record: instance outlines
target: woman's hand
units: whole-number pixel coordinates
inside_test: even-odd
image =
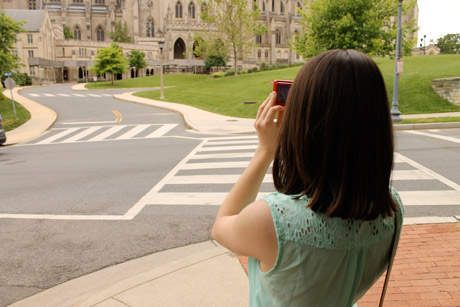
[[[284,113],[284,106],[276,105],[275,104],[277,97],[277,92],[272,92],[268,97],[261,105],[258,110],[254,126],[258,134],[259,141],[258,150],[261,150],[271,155],[272,159],[276,150],[278,133],[280,129]],[[276,121],[275,119],[277,114],[278,114]]]

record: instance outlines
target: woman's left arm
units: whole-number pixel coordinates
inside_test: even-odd
[[[234,186],[220,208],[213,229],[213,236],[219,243],[231,250],[242,255],[251,256],[261,260],[267,255],[267,249],[272,249],[276,239],[276,235],[270,211],[265,201],[254,201],[267,171],[274,157],[277,143],[277,137],[282,120],[284,107],[275,105],[276,93],[272,93],[260,107],[257,114],[255,125],[259,139],[259,143],[253,157],[248,166]],[[278,120],[274,119],[278,113]]]

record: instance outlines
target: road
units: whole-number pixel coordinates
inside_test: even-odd
[[[116,100],[110,96],[120,90],[74,92],[67,86],[24,89],[21,94],[53,108],[58,113],[58,121],[48,133],[26,144],[0,149],[0,243],[3,247],[0,251],[0,307],[58,284],[99,269],[166,249],[209,240],[211,227],[219,205],[247,164],[257,144],[257,138],[253,136],[206,136],[187,131],[180,116],[172,112]],[[435,131],[396,132],[397,150],[393,184],[400,192],[406,205],[406,219],[460,216],[460,176],[458,169],[460,158],[460,128]],[[260,195],[273,191],[272,178],[267,174]]]

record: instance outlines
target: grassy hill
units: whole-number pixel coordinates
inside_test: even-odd
[[[262,102],[272,90],[272,81],[276,79],[294,79],[301,67],[293,67],[284,69],[260,72],[232,77],[213,79],[206,75],[165,75],[164,86],[175,86],[165,89],[165,96],[167,101],[190,105],[213,112],[225,115],[250,118],[254,118],[259,104],[247,104],[243,102]],[[404,57],[404,73],[400,76],[399,97],[399,108],[402,114],[434,113],[460,111],[460,106],[455,106],[438,96],[431,88],[431,80],[437,78],[456,77],[460,76],[460,55],[440,55],[436,56]],[[390,101],[392,97],[394,70],[394,60],[386,58],[376,58],[375,60],[379,66],[385,79]],[[159,87],[159,75],[140,78],[117,81],[117,88],[142,87]],[[158,90],[138,92],[137,96],[154,99],[159,99],[160,94]],[[101,88],[106,83],[98,83],[96,88]]]

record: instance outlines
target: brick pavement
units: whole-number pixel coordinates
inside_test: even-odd
[[[451,223],[447,224],[403,225],[400,242],[394,263],[385,300],[385,307],[440,306],[460,306],[460,223]],[[384,280],[384,275],[367,293],[358,303],[358,307],[373,307],[378,306]],[[239,256],[240,261],[247,272],[247,258]]]

